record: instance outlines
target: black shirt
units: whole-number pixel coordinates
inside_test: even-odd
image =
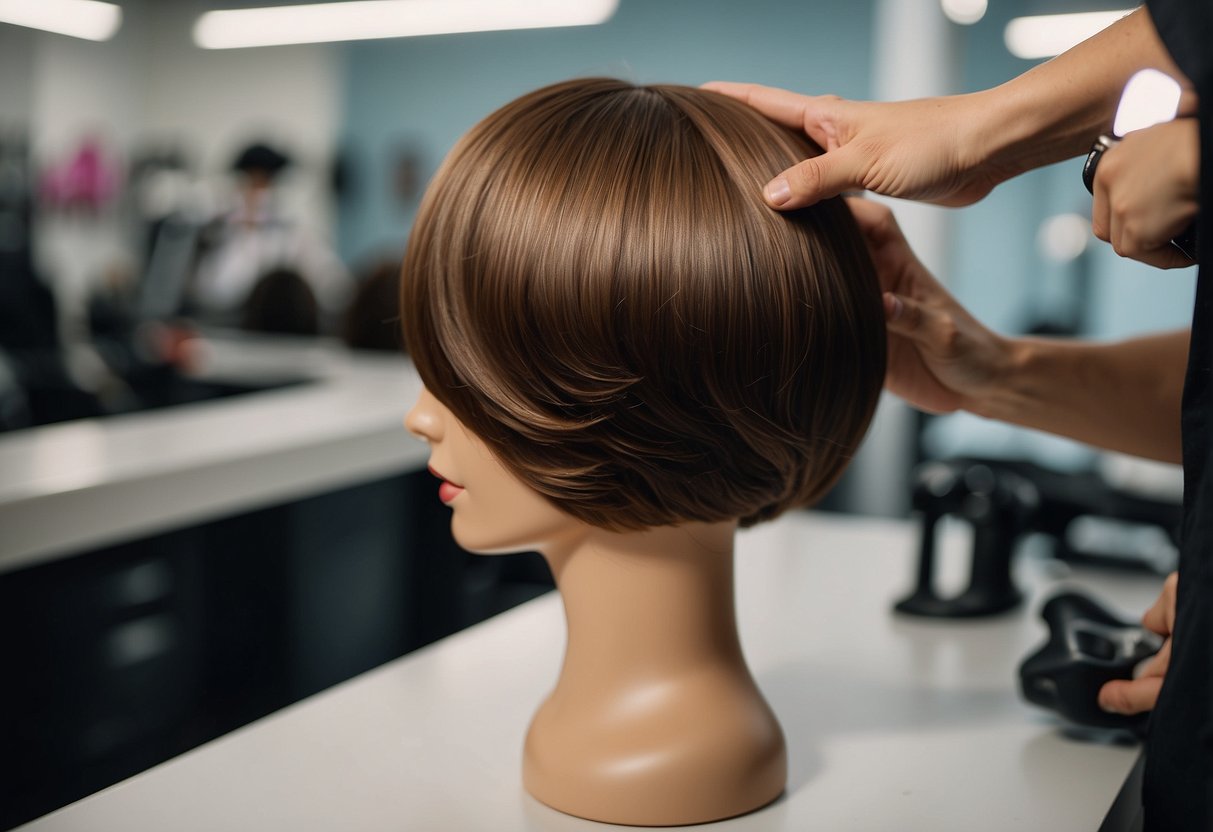
[[[1213,213],[1205,212],[1198,242],[1200,263],[1188,365],[1183,398],[1182,423],[1185,490],[1177,607],[1172,658],[1147,736],[1143,805],[1146,832],[1213,832],[1213,442],[1213,226]],[[1149,0],[1148,7],[1159,34],[1176,63],[1195,85],[1199,99],[1201,163],[1200,206],[1213,205],[1213,0]]]

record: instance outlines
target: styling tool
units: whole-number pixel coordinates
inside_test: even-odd
[[[1164,642],[1160,636],[1133,623],[1122,619],[1088,596],[1073,591],[1054,596],[1044,606],[1040,614],[1050,630],[1045,644],[1023,662],[1019,670],[1022,696],[1029,702],[1052,711],[1078,725],[1103,728],[1121,728],[1141,732],[1149,713],[1127,716],[1105,712],[1098,706],[1098,693],[1103,684],[1114,679],[1131,679],[1137,664],[1158,652]]]

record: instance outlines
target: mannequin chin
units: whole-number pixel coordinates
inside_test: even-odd
[[[406,428],[431,446],[430,470],[446,482],[456,484],[460,490],[447,504],[452,510],[452,534],[462,548],[478,554],[504,554],[527,551],[541,551],[555,544],[570,545],[585,535],[590,527],[558,509],[533,489],[522,482],[499,462],[483,441],[463,426],[450,410],[427,390],[423,390],[417,402],[405,419]]]
[[[549,563],[564,605],[569,637],[559,679],[531,722],[523,755],[523,785],[539,801],[567,813],[604,822],[659,826],[708,822],[753,811],[779,797],[787,769],[784,734],[746,666],[736,628],[733,577],[735,531],[820,499],[846,467],[864,435],[881,393],[887,349],[879,284],[864,240],[844,203],[836,198],[796,212],[774,213],[760,199],[764,181],[820,149],[725,96],[692,88],[583,78],[536,90],[486,117],[459,142],[435,177],[416,216],[401,271],[401,323],[407,346],[426,388],[405,424],[432,447],[430,461],[458,543],[476,553],[538,550]]]

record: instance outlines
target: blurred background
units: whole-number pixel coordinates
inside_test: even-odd
[[[545,567],[535,556],[472,559],[454,547],[420,448],[399,425],[417,390],[396,331],[396,272],[421,195],[452,143],[488,112],[530,89],[574,76],[611,75],[639,82],[745,81],[855,98],[895,99],[982,89],[1008,80],[1127,12],[1106,0],[572,0],[562,3],[408,0],[382,20],[357,2],[353,18],[309,19],[307,9],[264,0],[126,0],[116,3],[8,0],[0,4],[0,680],[0,828],[11,827],[551,588]],[[1089,234],[1089,201],[1076,160],[1019,177],[964,211],[896,203],[899,218],[920,255],[978,317],[997,330],[1111,338],[1187,325],[1195,270],[1162,273],[1120,258]],[[1172,502],[1179,491],[1177,471],[1104,456],[1078,445],[961,416],[928,418],[885,400],[865,451],[823,508],[869,515],[910,516],[917,465],[940,458],[1006,459]],[[1143,543],[1147,568],[1165,570],[1171,544],[1155,535]]]

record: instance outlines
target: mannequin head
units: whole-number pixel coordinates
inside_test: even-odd
[[[482,440],[469,430],[427,388],[405,418],[407,429],[431,445],[430,470],[446,482],[440,496],[453,509],[452,534],[464,549],[482,554],[510,553],[531,550],[549,552],[555,548],[573,548],[592,527],[562,511],[504,466]]]
[[[560,513],[593,527],[616,530],[731,520],[747,525],[819,499],[844,470],[867,428],[882,386],[885,358],[884,324],[878,284],[865,245],[844,204],[836,199],[792,213],[774,213],[762,203],[760,189],[770,176],[819,150],[731,99],[703,90],[673,86],[638,87],[604,78],[554,84],[510,103],[474,127],[449,155],[426,194],[409,242],[402,273],[402,322],[409,351],[433,400],[502,470]],[[435,457],[438,474],[459,482]]]

